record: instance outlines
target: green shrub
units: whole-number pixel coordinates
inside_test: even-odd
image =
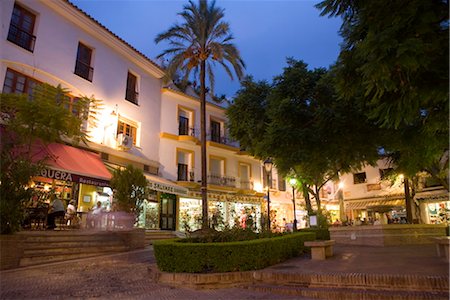
[[[198,237],[190,237],[181,241],[181,242],[192,243],[201,243],[224,242],[228,242],[245,241],[264,238],[269,238],[284,235],[281,233],[272,232],[266,230],[258,233],[249,228],[240,228],[235,227],[231,228],[226,228],[221,231],[210,230],[208,233]]]
[[[302,232],[314,232],[316,235],[316,239],[319,240],[330,240],[330,233],[328,229],[326,228],[303,228],[305,229],[300,229],[297,231]]]
[[[161,271],[170,272],[206,273],[213,272],[223,272],[244,271],[261,269],[271,265],[277,264],[290,258],[299,255],[305,251],[304,242],[315,239],[314,233],[296,233],[292,234],[270,238],[264,238],[246,241],[234,242],[212,243],[188,243],[182,242],[178,239],[172,240],[155,241],[153,246],[158,267]]]

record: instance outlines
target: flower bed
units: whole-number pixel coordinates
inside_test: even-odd
[[[169,240],[155,241],[153,245],[158,267],[161,271],[168,272],[178,272],[199,273],[222,272],[244,271],[261,269],[284,261],[292,257],[300,255],[305,251],[304,242],[316,239],[314,233],[296,233],[277,237],[235,242],[211,243],[181,243],[179,239]]]

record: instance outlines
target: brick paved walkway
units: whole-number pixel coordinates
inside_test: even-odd
[[[299,299],[307,299],[288,295],[280,295],[238,288],[232,288],[212,290],[195,290],[184,288],[176,288],[152,282],[149,275],[148,267],[155,263],[151,247],[143,250],[106,256],[24,268],[0,272],[0,299],[162,299]],[[303,274],[318,273],[341,273],[396,274],[430,276],[449,276],[449,264],[436,257],[434,245],[419,245],[417,246],[382,247],[372,247],[340,246],[336,247],[335,256],[325,261],[312,261],[306,256],[295,258],[284,263],[267,268],[267,272]]]
[[[171,287],[151,282],[148,275],[148,265],[154,261],[151,248],[141,251],[137,251],[127,254],[121,254],[93,259],[85,259],[63,263],[57,263],[0,272],[0,299],[108,299],[112,298],[119,299],[244,299],[299,299],[297,296],[273,295],[268,293],[251,291],[239,288],[234,288],[214,290],[196,290]]]

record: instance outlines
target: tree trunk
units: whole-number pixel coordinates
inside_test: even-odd
[[[206,65],[205,60],[201,61],[200,76],[200,98],[201,104],[200,115],[201,137],[200,135],[201,143],[201,184],[202,206],[202,229],[208,229],[208,213],[207,190],[207,164],[206,141],[206,86],[205,82],[206,70]]]
[[[315,185],[315,187],[314,196],[316,201],[317,211],[320,212],[321,210],[321,204],[319,192],[320,191],[317,187],[317,185]]]
[[[305,201],[306,207],[306,209],[308,213],[308,215],[311,215],[313,212],[310,198],[309,193],[309,189],[306,183],[302,183],[302,190]]]
[[[406,213],[407,219],[407,223],[411,224],[413,223],[412,208],[412,200],[410,192],[409,181],[409,179],[405,177],[404,180],[404,187],[405,199]]]

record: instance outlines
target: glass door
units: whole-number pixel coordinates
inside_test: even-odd
[[[160,228],[163,230],[175,230],[176,228],[176,195],[170,194],[161,194],[161,203],[160,224]]]

